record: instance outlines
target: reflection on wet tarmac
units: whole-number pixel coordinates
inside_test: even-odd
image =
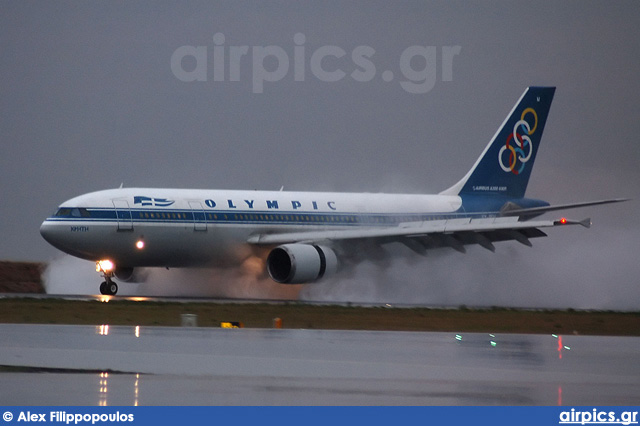
[[[102,372],[97,375],[98,379],[98,398],[96,406],[110,406],[110,399],[111,393],[117,394],[118,405],[127,405],[138,406],[140,393],[140,374],[117,374],[106,372]],[[116,382],[116,385],[110,387],[110,380]],[[132,394],[132,398],[127,402],[127,396]],[[128,392],[125,390],[133,388],[133,392]],[[122,400],[126,401],[123,404]]]
[[[0,365],[31,367],[27,370],[0,371],[0,399],[7,405],[195,405],[431,405],[593,405],[634,405],[640,398],[640,367],[636,360],[640,349],[640,338],[543,335],[515,335],[472,333],[457,334],[451,333],[303,330],[279,330],[148,327],[100,325],[96,326],[18,325],[0,324]]]
[[[107,372],[103,372],[99,374],[100,379],[99,384],[99,397],[98,406],[108,406],[108,378],[109,374]]]

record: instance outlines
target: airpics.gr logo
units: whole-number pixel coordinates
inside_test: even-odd
[[[134,196],[134,204],[139,204],[142,206],[166,207],[170,206],[175,203],[175,201],[162,198],[155,198],[143,196]]]
[[[538,119],[536,111],[532,108],[528,108],[523,111],[520,120],[515,123],[512,133],[508,136],[505,146],[501,147],[498,156],[499,163],[502,169],[506,172],[511,172],[518,176],[524,169],[525,165],[531,157],[533,152],[533,145],[530,136],[536,131],[538,123]],[[505,165],[506,154],[507,149],[509,152],[508,161]],[[531,119],[532,116],[533,122],[532,128],[527,118]]]

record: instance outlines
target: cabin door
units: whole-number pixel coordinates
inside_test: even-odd
[[[127,199],[113,199],[112,201],[116,211],[116,215],[118,226],[118,231],[133,231],[132,217],[130,208]]]
[[[189,201],[189,205],[192,211],[194,224],[194,231],[207,231],[206,213],[203,208],[201,203],[198,201]]]

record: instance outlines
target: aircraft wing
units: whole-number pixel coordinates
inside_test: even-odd
[[[524,219],[537,216],[547,212],[570,209],[596,205],[608,204],[629,201],[629,199],[623,198],[616,198],[618,199],[613,199],[593,201],[576,203],[529,208],[519,208],[517,207],[503,210],[501,213],[502,216],[517,216]]]
[[[382,244],[392,242],[401,242],[411,249],[421,254],[425,254],[427,249],[442,247],[451,247],[461,252],[465,252],[464,245],[477,244],[494,252],[493,242],[500,241],[515,240],[530,247],[529,239],[547,235],[538,228],[572,225],[578,224],[587,227],[591,225],[590,218],[582,221],[570,221],[563,219],[556,221],[519,221],[519,217],[496,217],[498,218],[474,219],[468,218],[404,223],[391,227],[370,227],[354,229],[345,229],[322,231],[312,231],[285,233],[255,234],[248,239],[249,244],[260,245],[275,245],[292,243],[343,242],[350,240],[369,240]]]

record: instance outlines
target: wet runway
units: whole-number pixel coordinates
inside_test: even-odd
[[[635,405],[640,399],[640,338],[534,335],[506,335],[405,332],[192,328],[105,326],[16,325],[2,324],[0,328],[0,365],[41,368],[45,370],[4,369],[0,374],[0,399],[6,405],[418,405]]]
[[[328,301],[298,300],[282,299],[228,298],[168,296],[125,296],[121,295],[115,296],[95,294],[56,294],[34,293],[0,293],[0,299],[26,299],[49,300],[93,301],[106,302],[113,300],[121,301],[140,302],[193,303],[230,304],[267,304],[278,305],[294,303],[308,305],[327,305]],[[383,307],[406,308],[458,309],[460,305],[426,304],[392,303],[394,304],[381,302],[377,303],[367,302],[343,302],[331,301],[331,306]],[[467,308],[476,309],[490,308],[490,306],[467,306]]]

